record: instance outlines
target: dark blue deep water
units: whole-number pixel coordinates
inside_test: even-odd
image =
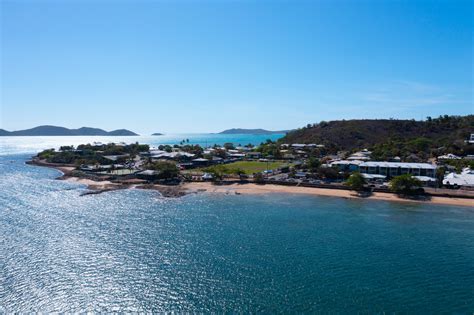
[[[163,199],[154,191],[127,190],[80,197],[85,187],[53,179],[60,174],[54,170],[24,165],[27,155],[0,155],[0,312],[59,311],[68,312],[91,311],[262,312],[383,313],[472,313],[474,309],[474,208],[405,204],[376,201],[357,201],[325,197],[278,195],[251,196],[193,195],[178,199]]]

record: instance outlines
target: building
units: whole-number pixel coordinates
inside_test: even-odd
[[[368,149],[364,149],[364,150],[357,152],[351,155],[346,159],[349,160],[354,160],[367,161],[371,159],[370,156],[372,152],[367,150]]]
[[[331,162],[329,166],[334,167],[343,172],[350,172],[359,171],[359,165],[364,162],[363,161],[357,160],[336,160],[338,161]]]
[[[470,144],[474,144],[474,133],[471,133],[470,136],[469,140],[464,141]]]
[[[443,185],[450,186],[460,186],[474,188],[474,171],[469,168],[465,168],[461,173],[462,174],[457,174],[453,172],[445,176],[443,180]]]
[[[249,158],[258,159],[262,157],[262,153],[260,152],[248,152],[247,154],[246,152],[246,157]]]
[[[444,160],[458,160],[462,158],[453,154],[450,153],[445,155],[439,156],[438,155],[437,160],[441,161]]]
[[[198,159],[194,159],[191,161],[195,164],[193,165],[200,166],[207,166],[209,164],[209,160],[204,158],[196,158]]]
[[[359,164],[359,171],[364,174],[374,174],[383,175],[389,178],[405,174],[411,174],[414,176],[421,176],[426,177],[435,178],[436,172],[436,166],[431,164],[425,163],[414,163],[392,162],[379,162],[369,161],[367,162],[363,162]]]

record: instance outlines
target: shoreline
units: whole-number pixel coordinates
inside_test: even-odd
[[[375,192],[371,193],[370,196],[360,196],[355,191],[339,189],[321,188],[267,184],[246,183],[242,184],[237,183],[222,185],[214,184],[210,182],[186,182],[175,186],[171,186],[156,184],[136,184],[112,182],[108,180],[100,181],[96,181],[89,179],[70,176],[75,167],[55,165],[39,161],[28,161],[27,164],[52,168],[59,171],[64,174],[56,179],[61,180],[65,180],[76,183],[86,185],[90,191],[82,195],[96,194],[109,191],[125,189],[144,189],[155,190],[161,193],[165,197],[180,197],[189,194],[204,193],[234,195],[257,195],[277,193],[280,194],[300,194],[318,196],[336,197],[340,198],[360,200],[375,200],[397,202],[402,202],[445,205],[469,207],[474,208],[474,199],[451,197],[429,196],[423,199],[412,199],[402,198],[393,193]]]
[[[193,182],[184,184],[189,189],[196,191],[204,191],[209,193],[257,195],[277,193],[280,194],[298,194],[318,196],[336,197],[340,198],[360,200],[375,200],[397,202],[402,202],[428,204],[433,204],[457,206],[474,207],[474,200],[465,198],[445,197],[430,196],[426,199],[411,199],[401,198],[393,193],[388,193],[374,192],[369,196],[359,196],[355,191],[338,189],[315,188],[311,187],[288,186],[269,184],[257,184],[253,183],[243,184],[219,185],[214,185],[209,182]]]

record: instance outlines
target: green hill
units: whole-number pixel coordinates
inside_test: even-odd
[[[374,150],[387,151],[383,154],[402,155],[422,151],[427,153],[450,152],[461,154],[466,153],[472,154],[473,146],[467,146],[464,140],[468,139],[470,133],[474,133],[474,115],[462,116],[444,116],[434,119],[428,117],[426,121],[381,119],[377,120],[349,120],[322,122],[289,132],[286,136],[279,140],[282,143],[309,143],[324,144],[330,153],[340,150],[345,150],[349,151],[366,148]]]

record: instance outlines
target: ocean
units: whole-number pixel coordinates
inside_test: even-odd
[[[55,179],[61,174],[57,170],[27,165],[23,162],[40,149],[84,142],[92,137],[0,137],[0,312],[121,312],[144,311],[148,312],[331,313],[472,313],[474,309],[474,207],[455,207],[285,194],[253,195],[225,195],[197,194],[174,199],[162,198],[157,191],[125,190],[82,196],[85,186]],[[228,137],[187,135],[191,142],[203,144],[207,142],[251,142],[253,137],[245,135]],[[174,143],[172,138],[142,137],[138,140],[126,137],[125,142]],[[260,137],[255,143],[263,142],[266,137]]]
[[[256,146],[269,139],[275,141],[283,136],[283,134],[255,135],[247,134],[237,134],[233,135],[219,134],[172,134],[160,136],[66,136],[38,136],[34,137],[14,136],[0,136],[0,155],[4,155],[16,153],[36,153],[44,149],[53,148],[57,149],[61,146],[70,145],[76,145],[95,142],[109,143],[110,142],[124,142],[128,144],[137,142],[156,146],[170,144],[168,145],[178,144],[183,140],[189,140],[189,144],[198,144],[205,147],[215,145],[213,144],[222,145],[227,142],[233,143],[235,146],[251,144]]]

